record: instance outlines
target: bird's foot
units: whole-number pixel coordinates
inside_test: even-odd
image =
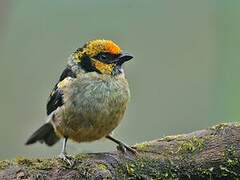
[[[136,150],[129,146],[125,144],[121,143],[117,146],[117,149],[123,153],[127,153],[125,152],[128,151],[135,155],[139,154],[138,153],[137,150]]]
[[[59,155],[59,158],[66,162],[66,163],[72,167],[74,164],[74,160],[73,162],[72,157],[63,152]]]
[[[106,138],[116,143],[117,145],[118,143],[117,149],[121,151],[122,153],[126,153],[126,151],[128,151],[135,155],[139,154],[138,153],[137,150],[134,149],[123,142],[117,139],[116,139],[110,135],[107,135]]]

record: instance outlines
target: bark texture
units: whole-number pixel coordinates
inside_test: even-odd
[[[0,179],[185,179],[240,179],[240,124],[220,124],[210,128],[186,134],[165,137],[160,139],[135,145],[134,148],[139,152],[137,156],[128,152],[124,154],[118,151],[102,153],[79,154],[74,157],[75,164],[71,167],[64,162],[57,158],[47,159],[34,159],[20,158],[10,161],[0,161]]]

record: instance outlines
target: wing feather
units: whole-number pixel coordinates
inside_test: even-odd
[[[59,107],[63,105],[64,104],[63,97],[63,93],[62,89],[61,89],[64,84],[72,78],[76,78],[76,74],[72,71],[70,67],[67,67],[63,72],[60,77],[58,82],[55,86],[50,95],[48,99],[47,106],[47,115],[49,115]]]

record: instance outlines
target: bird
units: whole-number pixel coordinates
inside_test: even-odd
[[[105,138],[110,140],[117,144],[120,150],[124,152],[129,151],[135,154],[136,150],[123,142],[113,137],[112,132],[118,126],[122,120],[128,105],[130,97],[129,85],[124,72],[123,64],[133,58],[133,56],[121,50],[118,44],[111,40],[99,39],[95,39],[87,42],[81,47],[77,49],[69,56],[66,67],[63,71],[59,79],[50,94],[47,103],[47,121],[29,137],[25,144],[30,145],[37,142],[44,143],[49,146],[53,145],[63,138],[62,149],[59,157],[71,164],[71,158],[67,155],[66,147],[68,139],[72,140],[79,143],[84,142],[91,142]]]

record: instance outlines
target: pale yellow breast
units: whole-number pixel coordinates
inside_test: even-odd
[[[96,73],[89,73],[80,76],[75,79],[68,88],[64,89],[64,99],[65,103],[57,112],[53,121],[56,129],[59,134],[63,136],[68,136],[72,139],[79,142],[86,141],[91,141],[99,139],[107,135],[113,131],[117,126],[122,119],[127,106],[128,101],[130,96],[128,84],[124,76],[123,75],[115,77],[107,75],[100,75]]]

